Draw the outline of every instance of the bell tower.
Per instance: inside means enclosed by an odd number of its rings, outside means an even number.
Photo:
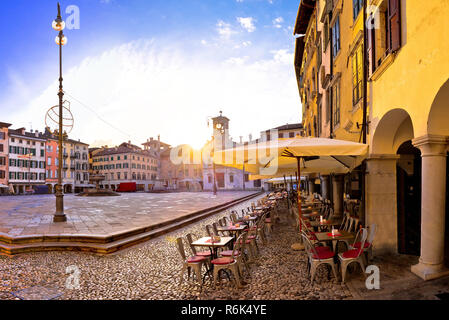
[[[218,145],[220,140],[221,142],[222,149],[226,148],[225,147],[225,145],[229,144],[230,140],[229,131],[229,122],[230,120],[222,115],[223,111],[220,111],[220,115],[217,117],[212,118],[213,124],[213,135]]]

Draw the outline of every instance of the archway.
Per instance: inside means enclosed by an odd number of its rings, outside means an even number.
[[[404,212],[407,190],[407,185],[403,183],[408,174],[403,172],[403,163],[410,161],[408,153],[413,155],[411,141],[414,137],[414,130],[411,117],[405,109],[395,108],[387,112],[381,119],[377,125],[373,135],[370,154],[367,161],[366,188],[366,225],[377,224],[376,251],[381,252],[403,252],[400,246],[404,231]]]
[[[449,136],[449,78],[439,89],[432,103],[427,122],[427,133],[430,135],[445,136]],[[449,189],[449,153],[446,153],[447,156],[446,161],[446,186],[445,209],[445,227],[444,231],[445,235],[444,242],[444,265],[449,268]]]
[[[421,177],[422,167],[421,154],[420,150],[412,145],[411,140],[408,140],[399,147],[397,153],[400,157],[397,162],[397,198],[398,252],[402,254],[407,254],[420,256],[421,231],[421,187],[422,181]]]

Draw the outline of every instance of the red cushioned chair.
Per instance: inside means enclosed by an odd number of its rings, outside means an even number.
[[[245,253],[245,249],[246,245],[247,237],[248,234],[245,232],[239,236],[239,249],[236,253],[235,251],[237,262],[239,267],[240,275],[243,275],[243,268],[244,266],[247,272],[249,276],[250,274],[250,268],[248,263],[248,259]],[[235,250],[227,250],[219,253],[220,257],[231,257],[234,251]]]
[[[188,273],[188,278],[190,278],[190,269],[193,269],[197,279],[202,286],[202,282],[201,269],[206,260],[204,256],[195,255],[188,258],[186,257],[184,249],[183,240],[182,238],[177,238],[176,243],[177,241],[177,247],[180,254],[183,262],[183,266],[181,271],[180,280],[180,286],[182,283],[184,278],[184,274],[187,269]],[[192,276],[193,279],[193,273]]]
[[[339,258],[341,263],[342,282],[343,284],[345,280],[345,276],[347,268],[351,263],[356,262],[359,264],[366,278],[365,269],[363,255],[365,243],[367,238],[367,229],[363,228],[358,231],[358,232],[355,238],[354,243],[352,246],[353,249],[348,250],[345,252],[339,254]],[[359,248],[355,248],[355,243],[360,242]]]
[[[219,278],[218,276],[220,271],[225,269],[230,270],[233,274],[236,280],[236,287],[241,289],[242,285],[240,279],[240,273],[238,260],[242,255],[240,242],[243,239],[242,234],[237,240],[234,245],[234,247],[232,251],[231,256],[223,256],[218,258],[211,261],[214,267],[213,275],[214,277],[214,284],[216,285],[217,281]]]
[[[368,263],[368,260],[371,260],[373,256],[372,249],[372,247],[374,239],[377,229],[377,225],[375,224],[371,224],[368,228],[369,234],[366,241],[364,245],[364,252],[367,256],[365,262]],[[359,249],[362,245],[360,241],[356,241],[350,248],[351,249]]]
[[[313,244],[309,239],[307,233],[303,232],[301,234],[307,255],[311,270],[311,284],[313,282],[318,266],[322,264],[327,264],[331,266],[334,276],[338,281],[338,277],[337,270],[335,265],[334,258],[335,254],[329,249],[325,249],[328,247],[318,247]]]

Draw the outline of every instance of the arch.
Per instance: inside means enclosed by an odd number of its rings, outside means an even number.
[[[428,118],[427,125],[427,130],[428,134],[442,135],[449,136],[449,78],[441,87],[436,95],[431,107]]]
[[[396,154],[397,149],[401,146],[403,142],[410,140],[414,138],[414,133],[413,124],[410,116],[406,110],[398,108],[388,111],[379,122],[375,130],[373,137],[371,154]]]

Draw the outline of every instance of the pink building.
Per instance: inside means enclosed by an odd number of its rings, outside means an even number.
[[[9,188],[8,180],[9,170],[8,161],[9,163],[8,150],[9,146],[8,139],[8,129],[12,124],[0,122],[0,194],[5,194],[9,192]]]

